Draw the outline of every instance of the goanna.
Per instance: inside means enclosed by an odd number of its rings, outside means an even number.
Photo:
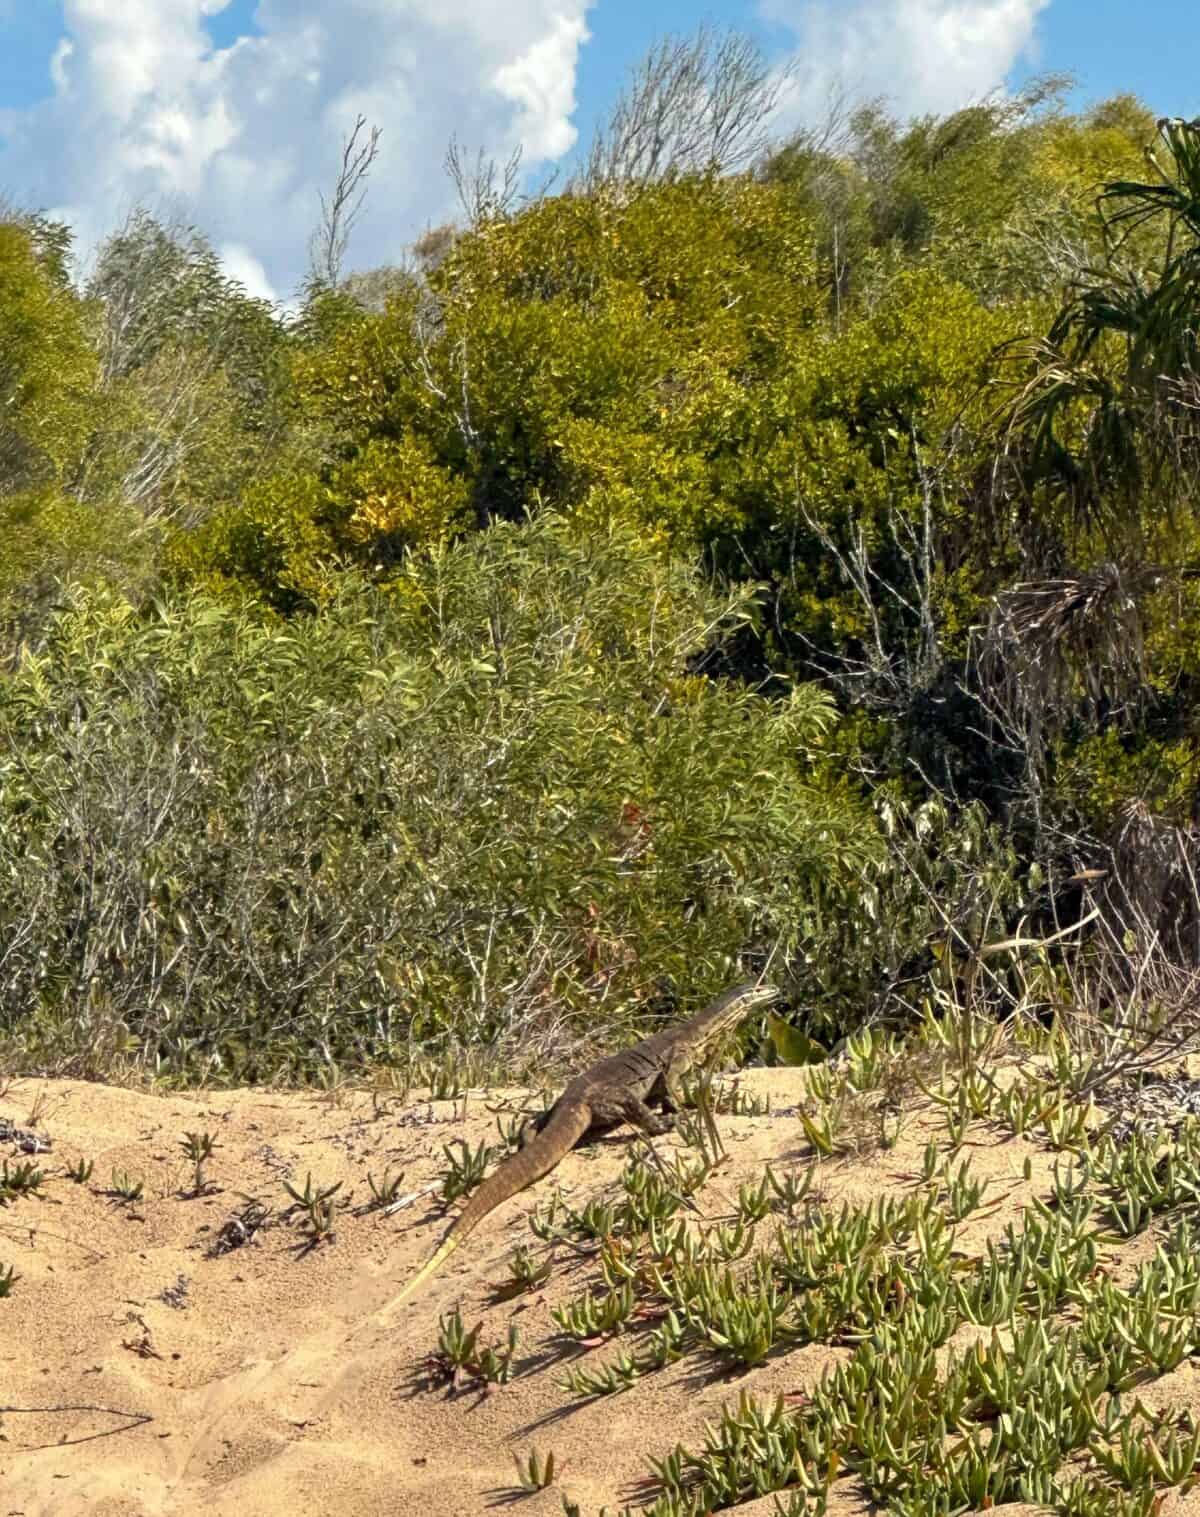
[[[691,1070],[708,1062],[724,1039],[755,1007],[778,997],[777,988],[753,980],[731,988],[689,1021],[654,1034],[632,1047],[602,1059],[570,1083],[538,1123],[535,1135],[477,1188],[434,1252],[389,1305],[389,1310],[413,1294],[493,1210],[549,1173],[578,1142],[607,1133],[625,1122],[653,1136],[669,1131],[670,1123],[650,1109],[652,1102],[668,1113],[680,1107],[682,1078]]]

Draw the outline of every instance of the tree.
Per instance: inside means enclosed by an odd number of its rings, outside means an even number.
[[[1042,336],[1021,339],[1004,349],[1013,386],[997,483],[997,514],[1021,550],[1022,581],[998,597],[982,670],[993,712],[1027,754],[1034,794],[1057,772],[1059,823],[1112,838],[1128,801],[1166,810],[1177,825],[1193,811],[1200,782],[1195,696],[1200,684],[1200,518],[1195,483],[1200,456],[1200,122],[1163,118],[1146,160],[1155,177],[1110,180],[1098,196],[1105,255],[1082,272]],[[1125,104],[1117,116],[1122,133],[1138,119]]]
[[[574,511],[600,524],[615,513],[694,548],[715,524],[730,518],[728,478],[755,405],[755,390],[795,334],[815,324],[821,304],[809,231],[782,188],[705,176],[649,186],[631,200],[566,195],[540,201],[459,239],[423,284],[396,291],[381,313],[331,311],[295,354],[294,367],[304,425],[320,432],[324,454],[312,490],[279,480],[280,538],[265,529],[259,511],[269,492],[254,491],[255,532],[235,532],[236,507],[197,549],[196,565],[212,550],[226,573],[254,572],[242,552],[229,556],[229,543],[311,544],[315,539],[389,574],[405,549],[500,519],[519,521],[547,506]],[[294,510],[319,510],[312,534],[301,531]],[[273,550],[263,556],[275,566],[254,582],[263,584],[280,566]]]
[[[71,288],[65,271],[70,238],[50,224],[20,218],[0,222],[0,541],[0,659],[6,663],[21,642],[36,639],[65,579],[140,573],[146,546],[138,542],[134,524],[118,504],[108,511],[81,497],[79,486],[92,438],[105,413],[101,360],[93,344],[98,312]]]
[[[101,244],[85,291],[101,312],[100,355],[106,411],[88,454],[78,488],[82,494],[115,496],[139,507],[147,517],[202,516],[214,501],[235,492],[243,480],[260,469],[285,430],[287,409],[283,327],[268,302],[251,298],[240,284],[225,274],[218,256],[204,235],[188,225],[163,223],[143,208],[136,208],[120,229]]]
[[[1047,288],[1043,236],[1065,214],[1062,165],[1052,172],[1045,146],[1061,115],[1061,95],[1069,80],[1053,74],[1033,81],[1015,96],[993,96],[944,116],[928,115],[901,122],[880,98],[853,106],[842,95],[832,98],[826,120],[819,128],[803,130],[767,154],[757,170],[767,181],[790,184],[814,223],[823,253],[833,272],[837,314],[876,298],[892,269],[927,258],[934,259],[940,272],[992,301]]]
[[[11,494],[38,484],[68,482],[85,444],[90,424],[90,405],[99,380],[98,365],[90,340],[88,308],[62,280],[57,260],[44,257],[37,232],[20,221],[0,221],[0,418],[0,494]]]

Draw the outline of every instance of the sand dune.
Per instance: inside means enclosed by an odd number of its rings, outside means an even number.
[[[353,1212],[369,1196],[366,1175],[403,1167],[405,1192],[422,1189],[444,1171],[443,1143],[495,1136],[494,1120],[478,1099],[459,1103],[253,1091],[164,1096],[73,1081],[11,1082],[0,1100],[0,1117],[52,1140],[42,1197],[22,1197],[0,1212],[0,1266],[12,1263],[21,1277],[0,1310],[0,1493],[0,1517],[191,1517],[196,1514],[428,1517],[489,1511],[519,1495],[522,1514],[561,1513],[564,1493],[590,1515],[644,1495],[648,1455],[700,1441],[705,1422],[743,1389],[765,1396],[812,1386],[836,1350],[811,1345],[733,1378],[692,1355],[616,1397],[577,1403],[555,1383],[576,1350],[559,1339],[549,1311],[593,1278],[593,1261],[560,1247],[551,1277],[539,1291],[501,1302],[492,1290],[515,1243],[535,1243],[525,1216],[559,1184],[576,1205],[615,1183],[629,1151],[627,1134],[569,1154],[555,1176],[493,1215],[421,1293],[397,1311],[388,1303],[447,1225],[432,1196],[391,1218]],[[769,1158],[784,1167],[805,1157],[793,1109],[803,1078],[793,1070],[754,1070],[743,1075],[744,1088],[771,1095],[772,1114],[720,1118],[730,1160],[701,1192],[701,1209],[717,1218]],[[520,1326],[519,1374],[489,1395],[436,1383],[425,1361],[436,1343],[438,1316],[455,1305],[494,1342]],[[244,1245],[211,1257],[211,1244],[248,1195],[285,1208],[284,1177],[302,1187],[309,1172],[322,1185],[342,1180],[349,1204],[339,1215],[335,1242],[307,1250],[295,1219],[265,1227]],[[828,1198],[862,1199],[911,1188],[928,1125],[916,1119],[892,1153],[822,1166],[821,1186]],[[1003,1207],[970,1226],[993,1231],[1030,1195],[1021,1173],[1027,1151],[1044,1179],[1048,1156],[1014,1139],[977,1145],[972,1167],[997,1178]],[[178,1146],[187,1130],[215,1134],[210,1194],[187,1196],[192,1173]],[[554,1451],[559,1472],[553,1487],[529,1497],[518,1491],[512,1455]],[[144,1196],[133,1203],[106,1194],[114,1169],[144,1178]],[[870,1511],[847,1480],[829,1507],[836,1514]],[[73,1183],[63,1171],[81,1156],[95,1164],[88,1184]],[[746,1517],[766,1517],[771,1500],[740,1507]],[[22,1157],[10,1141],[0,1155]]]

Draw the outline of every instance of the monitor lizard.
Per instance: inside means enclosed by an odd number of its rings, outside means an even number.
[[[601,1059],[567,1085],[553,1106],[536,1122],[533,1136],[477,1188],[434,1252],[384,1310],[389,1313],[421,1285],[495,1208],[549,1173],[575,1145],[585,1138],[600,1136],[626,1122],[653,1136],[670,1130],[670,1122],[650,1109],[652,1101],[665,1113],[677,1110],[681,1100],[680,1081],[690,1070],[710,1062],[724,1038],[744,1020],[752,1008],[778,997],[777,988],[752,980],[732,987],[689,1021],[657,1032],[630,1048]]]

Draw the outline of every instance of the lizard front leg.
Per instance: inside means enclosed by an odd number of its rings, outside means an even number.
[[[661,1086],[661,1108],[664,1113],[677,1113],[683,1109],[686,1103],[683,1090],[681,1073],[668,1069],[664,1074]]]
[[[674,1124],[665,1116],[656,1115],[641,1097],[630,1093],[621,1098],[620,1108],[623,1121],[653,1136],[660,1136],[672,1130]]]

